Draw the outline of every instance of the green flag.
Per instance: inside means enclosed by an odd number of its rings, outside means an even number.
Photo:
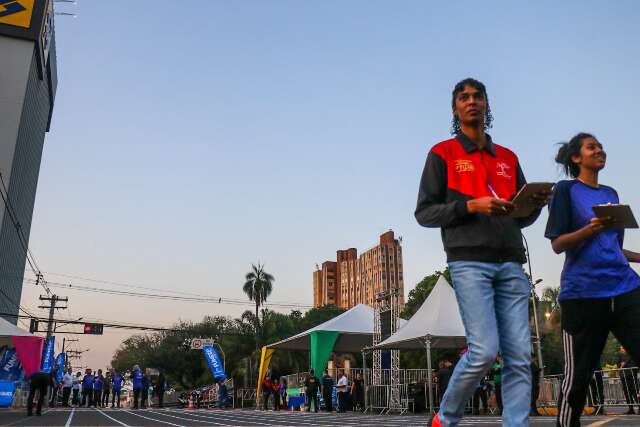
[[[315,331],[310,333],[311,345],[311,364],[316,376],[321,377],[323,372],[327,365],[328,360],[340,332],[334,331]]]

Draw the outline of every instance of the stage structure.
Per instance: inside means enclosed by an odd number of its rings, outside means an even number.
[[[377,293],[375,298],[376,302],[374,321],[374,335],[373,346],[376,346],[398,331],[400,324],[399,320],[400,308],[400,288],[391,288],[388,290]],[[390,386],[389,411],[402,410],[402,406],[400,394],[400,351],[395,349],[390,351]],[[382,354],[381,350],[373,350],[373,356],[372,383],[375,385],[381,385],[382,369]]]

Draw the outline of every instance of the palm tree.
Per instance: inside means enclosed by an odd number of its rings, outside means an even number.
[[[250,300],[255,302],[255,315],[256,349],[257,347],[258,339],[259,317],[259,307],[264,304],[271,293],[273,288],[274,277],[270,274],[264,271],[264,265],[256,265],[252,264],[252,270],[246,274],[243,290]]]

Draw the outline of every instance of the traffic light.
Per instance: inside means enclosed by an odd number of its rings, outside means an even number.
[[[84,334],[94,334],[99,335],[103,334],[103,324],[88,323],[84,323]]]
[[[30,319],[30,325],[29,332],[32,333],[37,332],[38,330],[38,324],[39,324],[38,320],[34,319]]]

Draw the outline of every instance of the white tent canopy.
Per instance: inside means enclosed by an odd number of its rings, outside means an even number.
[[[34,336],[27,331],[17,327],[5,319],[0,316],[0,346],[7,345],[12,346],[11,336]]]
[[[268,345],[267,348],[279,349],[307,351],[311,349],[310,338],[310,333],[317,331],[334,331],[340,333],[333,348],[333,352],[359,352],[364,348],[372,345],[374,329],[374,309],[364,304],[358,304],[349,310],[313,328],[278,342]],[[399,319],[399,328],[406,324],[407,320]]]
[[[402,350],[419,349],[425,349],[426,341],[430,338],[431,348],[456,348],[465,346],[465,331],[460,314],[454,291],[445,278],[441,275],[429,296],[415,314],[409,320],[406,325],[378,345],[373,349],[398,349]]]
[[[25,330],[21,329],[9,322],[4,318],[0,317],[0,337],[23,336],[32,336],[32,334]]]

